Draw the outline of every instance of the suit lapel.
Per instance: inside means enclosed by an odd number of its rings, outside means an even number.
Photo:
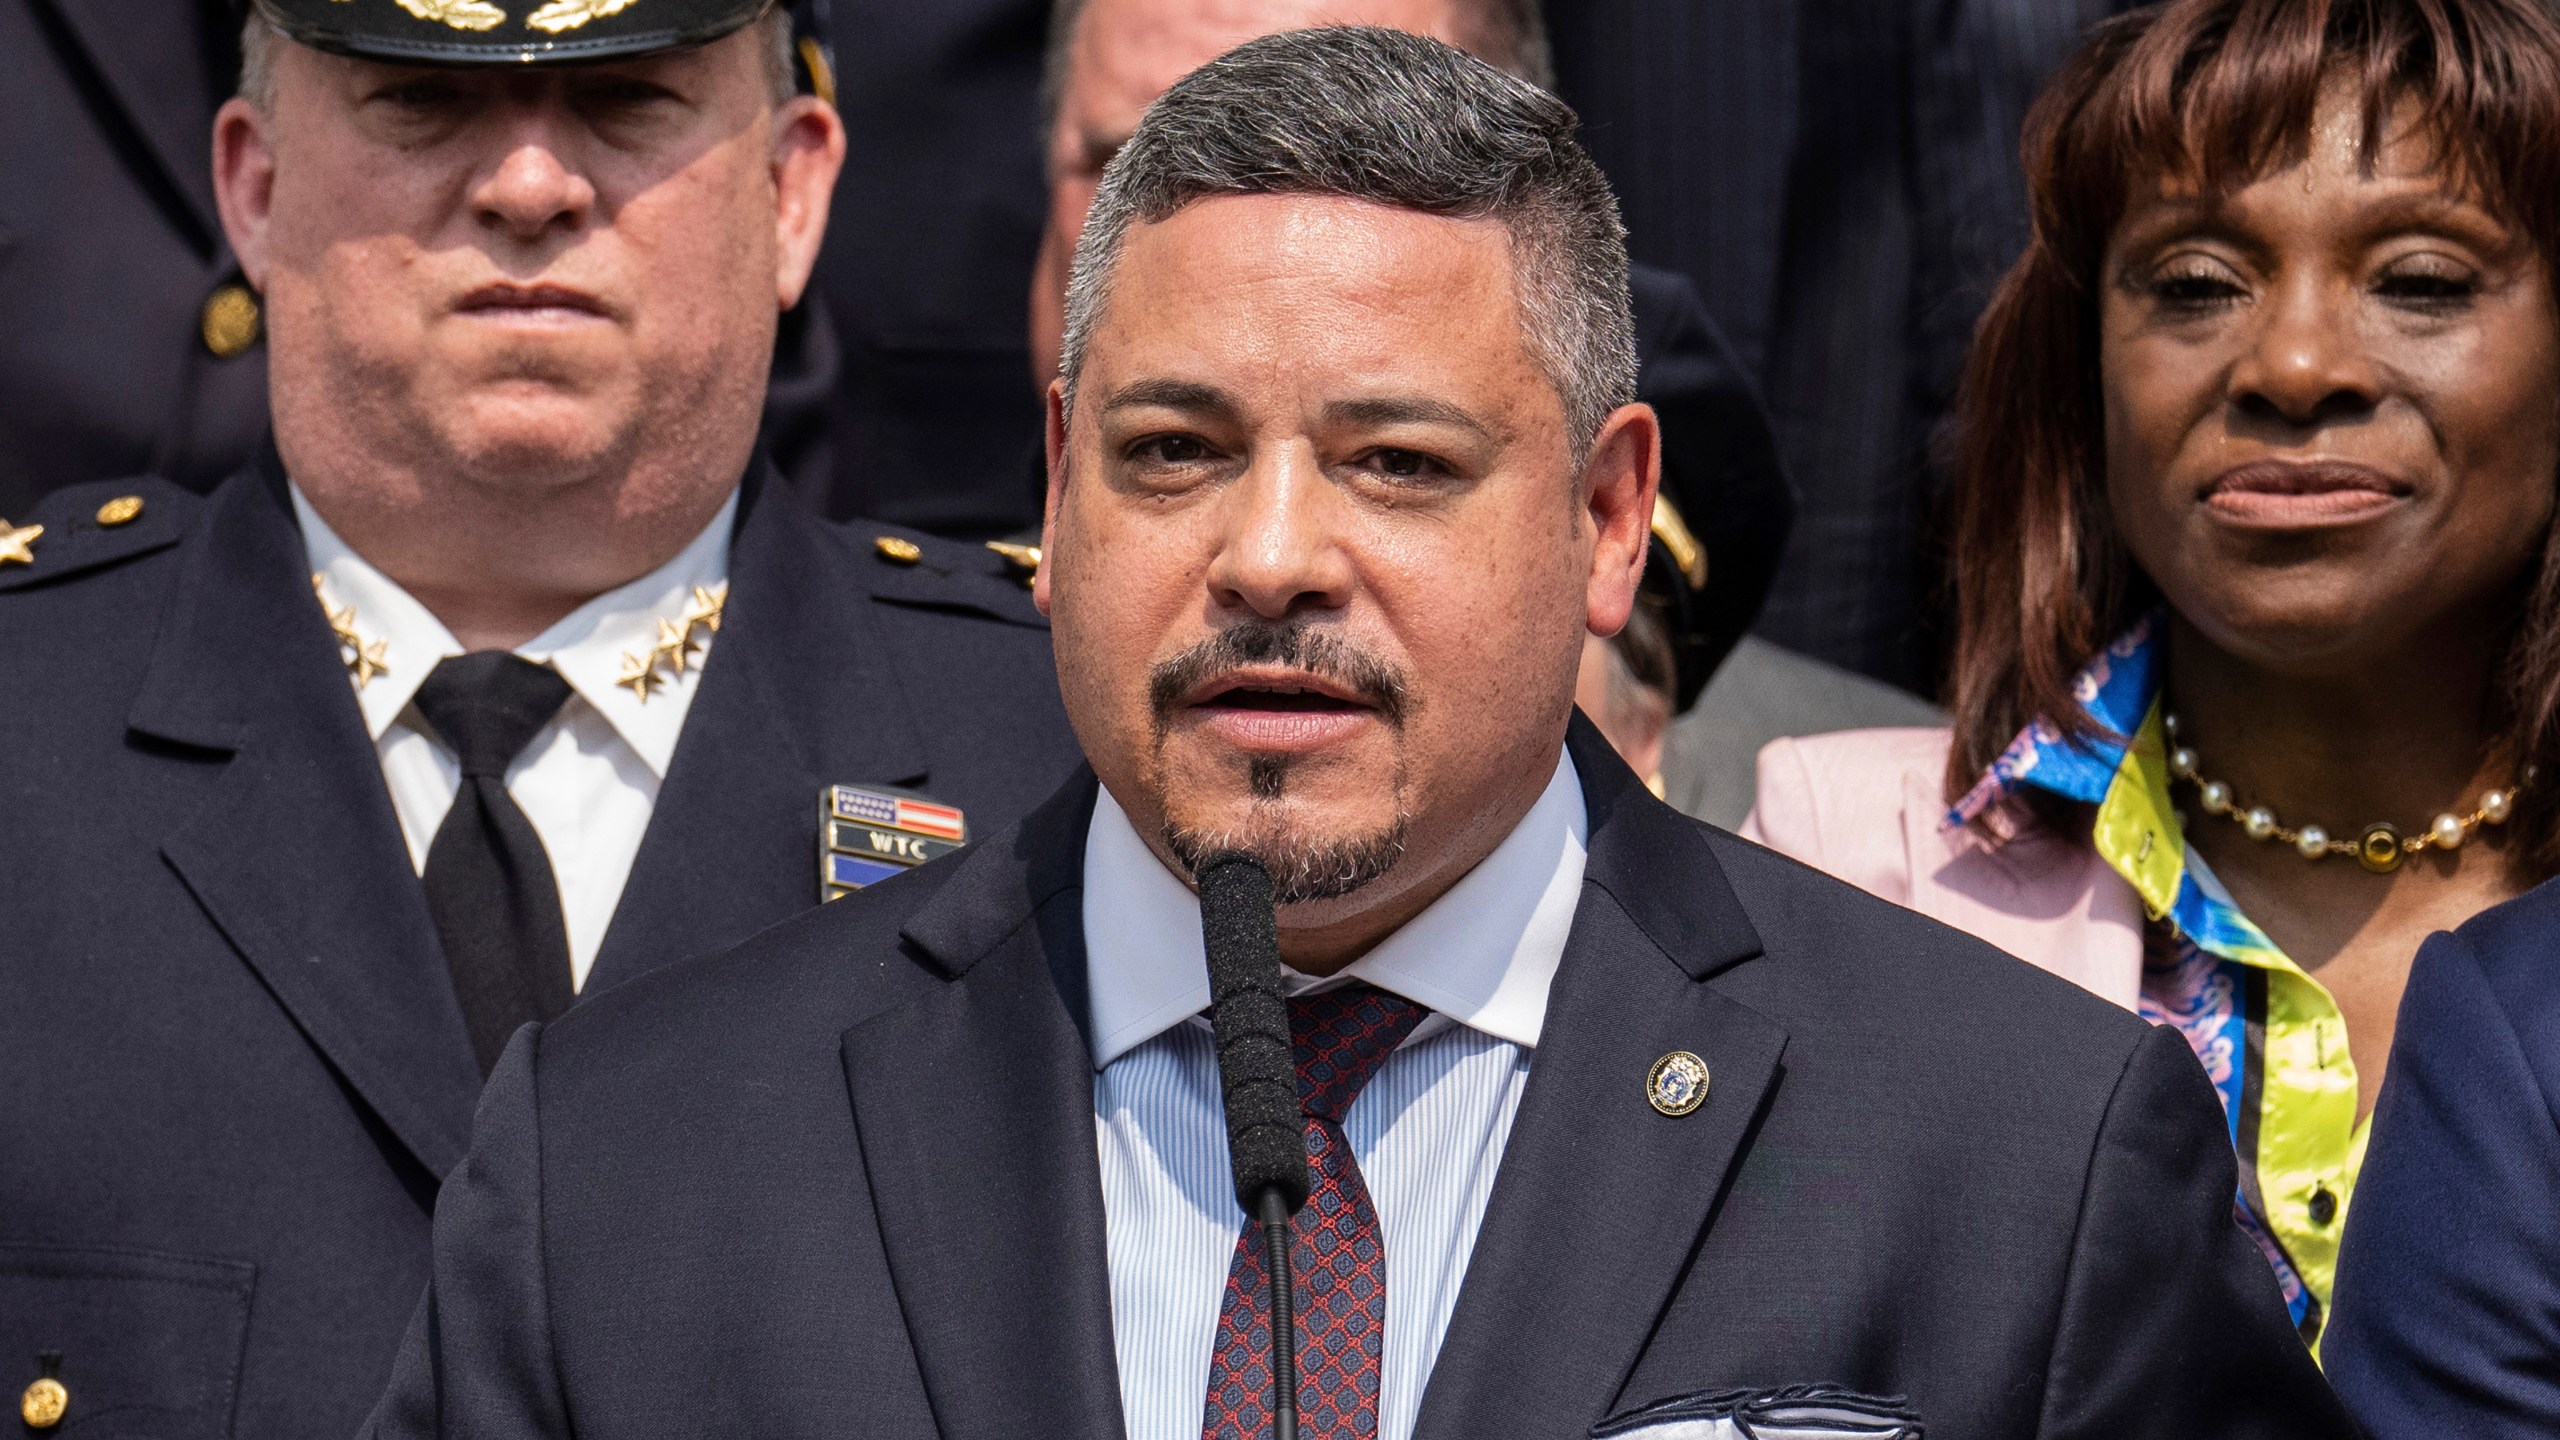
[[[674,960],[726,947],[819,902],[819,789],[843,781],[917,786],[929,778],[924,748],[906,712],[865,579],[841,546],[830,545],[784,486],[766,477],[750,482],[732,548],[729,602],[649,825],[588,983],[588,994]]]
[[[210,253],[222,244],[211,178],[212,116],[218,105],[208,91],[209,77],[198,50],[200,23],[193,0],[174,6],[166,0],[31,0],[52,12],[74,36],[129,124],[189,213],[181,219]]]
[[[919,1000],[856,1026],[843,1037],[843,1062],[882,1242],[940,1433],[951,1440],[1010,1440],[1023,1434],[1113,1440],[1122,1435],[1089,1047],[1079,1022],[1084,982],[1080,869],[1095,785],[1089,774],[1026,820],[1010,847],[972,849],[937,896],[909,920],[904,936],[950,974]]]
[[[1591,844],[1585,887],[1499,1174],[1418,1420],[1417,1440],[1457,1440],[1502,1435],[1579,1436],[1609,1410],[1697,1243],[1777,1074],[1784,1031],[1704,981],[1758,953],[1759,943],[1697,828],[1645,795],[1584,722],[1576,721],[1573,748],[1591,812]],[[1647,1075],[1660,1056],[1685,1049],[1704,1059],[1712,1076],[1705,1104],[1683,1117],[1659,1114],[1647,1100]]]
[[[480,1080],[446,968],[371,744],[331,637],[305,578],[307,568],[278,477],[252,470],[229,481],[208,505],[129,723],[139,733],[194,748],[232,752],[216,798],[199,814],[177,818],[162,847],[165,859],[310,1040],[428,1171],[440,1177],[461,1156]]]

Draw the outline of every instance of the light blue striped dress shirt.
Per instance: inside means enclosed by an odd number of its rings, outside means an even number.
[[[1461,1284],[1528,1071],[1582,884],[1588,820],[1573,764],[1561,757],[1548,787],[1509,837],[1449,892],[1333,981],[1287,976],[1293,993],[1359,979],[1406,997],[1434,1012],[1380,1068],[1349,1110],[1344,1128],[1381,1223],[1388,1271],[1379,1437],[1408,1440]],[[1096,1071],[1095,1096],[1117,1366],[1129,1440],[1200,1440],[1211,1356],[1230,1263],[1244,1222],[1229,1171],[1196,898],[1154,857],[1106,790],[1098,800],[1086,851],[1083,900]]]

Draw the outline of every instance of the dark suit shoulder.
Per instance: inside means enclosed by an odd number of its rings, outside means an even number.
[[[1713,853],[1787,986],[1813,1016],[1860,1019],[1864,1042],[1944,1050],[1951,1038],[1980,1037],[1983,1043],[1961,1045],[2004,1084],[2015,1081],[2014,1059],[1987,1032],[2036,1037],[2039,1085],[2071,1073],[2110,1090],[2150,1027],[2119,1006],[1973,936],[1734,835],[1700,825]]]
[[[974,611],[994,619],[1046,628],[1047,622],[1032,602],[1029,581],[1037,566],[1037,548],[952,540],[901,527],[872,522],[827,523],[837,542],[856,552],[854,559],[876,599],[895,604]]]
[[[2449,935],[2440,935],[2422,948],[2412,970],[2408,990],[2423,993],[2431,1003],[2403,1005],[2400,1045],[2444,1046],[2459,1054],[2482,1042],[2478,1035],[2445,1032],[2459,1008],[2433,1002],[2468,993],[2483,1007],[2456,1024],[2504,1022],[2546,1094],[2560,1096],[2560,1031],[2560,968],[2551,964],[2554,951],[2560,951],[2560,880],[2551,880],[2514,899],[2480,912]],[[2444,972],[2468,966],[2478,978],[2470,981]]]
[[[2480,912],[2453,932],[2509,1010],[2560,1004],[2560,968],[2549,963],[2552,951],[2560,948],[2560,879],[2547,881],[2518,897]]]
[[[158,477],[142,476],[73,485],[46,495],[27,516],[0,522],[0,555],[14,554],[11,537],[24,547],[27,561],[0,560],[0,594],[38,590],[104,572],[177,545],[186,535],[203,503],[200,497]]]

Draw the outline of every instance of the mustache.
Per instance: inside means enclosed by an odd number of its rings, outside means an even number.
[[[1337,632],[1300,621],[1273,622],[1256,619],[1228,626],[1182,653],[1156,665],[1149,674],[1149,694],[1152,711],[1161,730],[1186,696],[1225,671],[1256,665],[1285,666],[1348,688],[1374,709],[1391,728],[1402,729],[1410,700],[1409,687],[1401,669],[1343,639]]]

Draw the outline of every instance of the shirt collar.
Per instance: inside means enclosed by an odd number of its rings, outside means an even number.
[[[555,669],[659,778],[664,779],[702,670],[698,660],[644,699],[619,683],[629,655],[645,656],[660,640],[659,622],[680,623],[696,587],[717,591],[724,587],[739,498],[734,491],[712,521],[677,555],[645,576],[592,599],[514,652]],[[324,606],[353,613],[353,627],[365,643],[381,642],[388,667],[355,689],[370,734],[377,742],[401,716],[438,660],[465,652],[450,632],[427,608],[338,537],[295,486],[291,498]]]
[[[2023,787],[2040,788],[2072,800],[2098,805],[2107,797],[2157,702],[2164,681],[2157,638],[2158,617],[2144,616],[2091,659],[2073,679],[2073,697],[2099,729],[2098,735],[2072,738],[2042,717],[2022,730],[1945,818],[1949,829],[1969,823]]]
[[[2138,893],[2147,915],[2215,954],[2259,964],[2289,965],[2275,945],[2240,910],[2200,857],[2187,849],[2172,790],[2161,698],[2165,681],[2158,612],[2137,621],[2084,666],[2073,682],[2073,696],[2102,733],[2075,740],[2042,719],[2024,729],[1946,817],[1948,827],[1964,825],[2021,788],[2033,787],[2094,807],[2089,842],[2104,861]]]
[[[1341,979],[1366,981],[1496,1038],[1533,1050],[1541,1034],[1548,996],[1577,907],[1587,853],[1588,819],[1578,775],[1569,757],[1560,755],[1554,774],[1536,802],[1500,845],[1438,900],[1344,971]],[[1083,902],[1093,1057],[1096,1069],[1208,1008],[1209,996],[1198,902],[1188,885],[1155,857],[1105,787],[1098,796],[1085,853]],[[1283,976],[1294,993],[1318,984],[1294,973]]]

